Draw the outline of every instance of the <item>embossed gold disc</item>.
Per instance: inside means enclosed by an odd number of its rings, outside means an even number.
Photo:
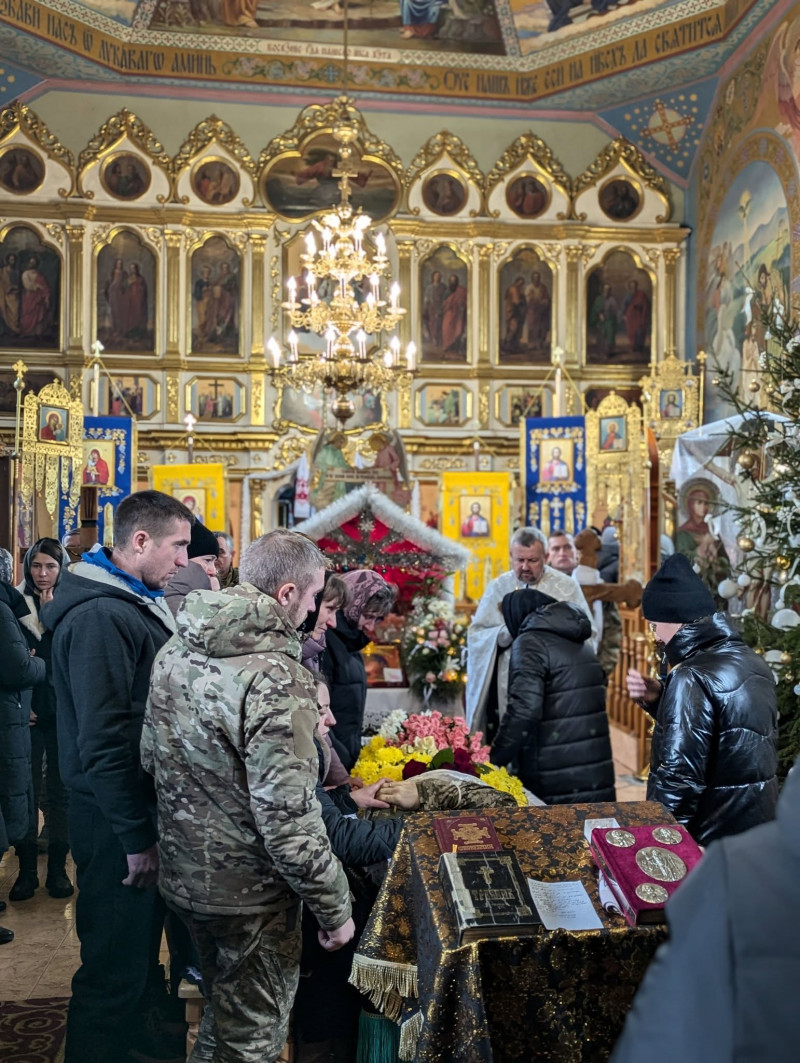
[[[683,860],[675,853],[656,846],[650,846],[640,849],[635,856],[636,863],[643,872],[650,877],[663,882],[674,882],[682,880],[687,873],[687,868]]]
[[[635,838],[633,834],[623,829],[611,829],[605,836],[608,843],[618,847],[629,847],[635,845]]]
[[[683,839],[682,835],[680,831],[670,827],[660,827],[653,830],[653,838],[657,841],[663,844],[668,844],[672,845],[681,843]]]
[[[636,887],[635,892],[638,898],[646,903],[657,904],[664,904],[668,899],[669,895],[667,890],[662,886],[652,883],[642,883]]]

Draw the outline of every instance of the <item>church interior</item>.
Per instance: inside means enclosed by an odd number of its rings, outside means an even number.
[[[343,568],[372,567],[401,587],[400,607],[367,651],[367,713],[377,731],[388,714],[433,704],[463,715],[464,653],[436,687],[413,684],[402,633],[415,594],[438,579],[452,600],[451,620],[467,629],[488,584],[507,570],[512,532],[531,525],[550,537],[597,530],[582,557],[587,602],[616,604],[622,631],[606,694],[619,802],[644,802],[651,722],[624,689],[628,668],[654,669],[653,644],[639,606],[643,587],[671,552],[684,553],[730,612],[771,612],[776,596],[738,573],[759,539],[740,516],[755,497],[738,474],[758,461],[754,450],[737,455],[723,420],[738,411],[725,381],[754,409],[772,410],[758,376],[776,340],[763,321],[791,317],[800,208],[800,7],[792,0],[400,0],[9,0],[0,4],[0,541],[19,563],[32,542],[80,529],[82,546],[113,545],[115,508],[129,493],[153,487],[181,500],[208,527],[229,533],[237,559],[262,534],[283,526],[307,533]],[[37,1000],[66,1001],[79,957],[73,898],[55,901],[43,891],[0,913],[16,940],[0,948],[0,1009]],[[63,1060],[63,1028],[42,1055],[23,1037],[8,1063]],[[415,1052],[416,1018],[401,1036],[401,1059],[468,1058]],[[0,864],[0,896],[6,898],[19,870],[12,847]],[[597,554],[611,546],[618,563],[600,585]],[[576,1045],[547,1059],[599,1059]],[[781,580],[794,582],[794,567],[778,558]]]

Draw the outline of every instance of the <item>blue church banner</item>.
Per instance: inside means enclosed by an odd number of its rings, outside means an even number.
[[[135,479],[136,445],[136,424],[131,418],[106,416],[85,416],[83,423],[84,452],[80,469],[77,474],[82,485],[96,485],[98,492],[98,541],[106,546],[113,543],[114,512],[119,503],[132,492]],[[69,484],[62,486],[59,508],[59,537],[69,530],[79,527],[80,517],[78,510],[69,505]]]
[[[583,529],[587,521],[585,421],[583,415],[554,418],[528,418],[523,422],[521,443],[527,525],[539,528],[547,535],[563,532],[573,534]]]

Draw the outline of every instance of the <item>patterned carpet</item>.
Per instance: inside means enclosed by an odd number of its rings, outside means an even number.
[[[64,1040],[66,1028],[67,999],[43,999],[0,1003],[0,1060],[4,1063],[60,1063],[63,1059]]]

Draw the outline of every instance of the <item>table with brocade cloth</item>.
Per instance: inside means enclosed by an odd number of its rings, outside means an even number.
[[[530,936],[480,940],[460,945],[453,915],[438,880],[439,847],[432,827],[434,817],[462,815],[458,812],[418,813],[407,818],[395,855],[355,955],[351,980],[386,1017],[401,1023],[400,1058],[425,1063],[606,1063],[638,986],[655,951],[666,936],[665,925],[631,928],[622,917],[604,911],[599,899],[595,866],[583,832],[585,819],[614,817],[622,827],[674,822],[659,804],[641,802],[550,806],[545,808],[487,809],[502,846],[515,851],[525,877],[546,881],[582,880],[602,922],[602,930],[578,931],[534,929]]]

